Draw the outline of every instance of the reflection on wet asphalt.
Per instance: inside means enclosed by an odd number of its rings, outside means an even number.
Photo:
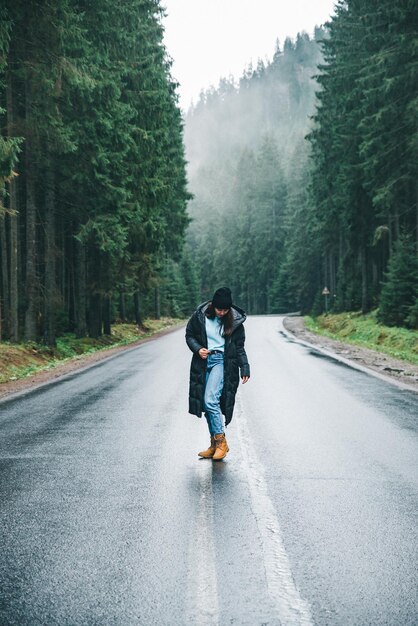
[[[0,542],[0,623],[22,625],[237,624],[241,625],[316,624],[328,625],[415,624],[417,612],[416,577],[418,452],[417,435],[418,396],[314,353],[283,336],[279,317],[253,317],[246,322],[247,349],[252,367],[251,381],[239,389],[235,414],[227,435],[231,452],[222,464],[196,458],[196,454],[208,441],[205,422],[187,414],[189,354],[180,330],[47,387],[0,404]]]

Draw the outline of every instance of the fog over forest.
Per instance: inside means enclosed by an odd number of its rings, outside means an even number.
[[[312,124],[311,117],[314,111],[317,67],[322,60],[319,43],[326,33],[317,27],[313,37],[301,32],[294,41],[287,39],[282,47],[277,43],[274,57],[267,63],[259,61],[256,67],[248,66],[238,81],[231,77],[221,79],[218,86],[202,92],[198,103],[189,109],[186,118],[185,139],[190,191],[195,197],[189,204],[189,213],[193,220],[189,230],[189,241],[200,266],[203,296],[210,296],[212,289],[220,283],[232,284],[237,300],[251,312],[267,312],[275,308],[274,282],[277,277],[271,263],[273,259],[279,267],[288,205],[298,201],[299,194],[304,194],[308,146],[305,137]],[[241,228],[245,213],[248,218],[246,237]],[[248,197],[244,197],[248,191],[251,177],[254,185]]]
[[[299,141],[303,139],[310,124],[310,117],[314,110],[317,66],[323,60],[318,43],[324,36],[324,31],[317,27],[314,38],[305,33],[299,34],[294,42],[287,38],[282,49],[278,41],[272,61],[266,62],[259,60],[256,67],[249,65],[238,80],[233,77],[221,78],[218,85],[202,91],[198,102],[190,107],[186,116],[185,139],[189,178],[192,183],[199,176],[198,171],[203,167],[236,160],[238,154],[245,148],[258,150],[263,137],[270,136],[282,153],[283,166],[289,163]]]
[[[188,252],[199,275],[201,296],[209,298],[216,285],[230,284],[236,301],[250,313],[323,312],[325,287],[329,292],[332,311],[376,311],[377,319],[388,325],[418,326],[418,52],[418,13],[412,3],[369,0],[365,3],[339,2],[328,24],[316,28],[312,37],[304,32],[278,46],[272,59],[247,68],[236,83],[233,78],[220,80],[218,87],[207,89],[186,115],[185,139],[190,188],[195,197],[189,205]]]
[[[272,59],[244,69],[240,79],[226,78],[204,92],[182,120],[170,58],[164,44],[163,9],[158,0],[88,3],[80,14],[77,2],[14,3],[8,0],[0,10],[0,239],[0,339],[38,341],[54,346],[62,333],[73,332],[79,337],[109,335],[115,320],[135,321],[140,327],[145,316],[186,318],[201,300],[209,298],[217,286],[230,285],[235,302],[251,314],[298,312],[317,314],[324,310],[323,287],[329,289],[330,310],[372,312],[383,324],[418,327],[418,13],[415,2],[384,0],[340,0],[327,24],[277,44]]]

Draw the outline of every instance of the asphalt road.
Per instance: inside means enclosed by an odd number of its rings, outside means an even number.
[[[227,435],[231,452],[223,463],[197,459],[197,452],[208,444],[205,422],[187,414],[189,353],[181,330],[126,352],[92,368],[21,397],[0,403],[0,625],[212,625],[406,625],[418,623],[417,577],[418,395],[338,364],[288,340],[281,335],[279,317],[256,317],[247,320],[247,350],[252,368],[251,381],[239,389],[235,414]]]

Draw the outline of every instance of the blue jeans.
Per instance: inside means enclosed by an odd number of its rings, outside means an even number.
[[[207,362],[206,379],[204,399],[205,416],[207,420],[209,431],[211,435],[219,434],[224,432],[223,419],[220,407],[220,402],[224,381],[224,356],[221,352],[208,355]]]

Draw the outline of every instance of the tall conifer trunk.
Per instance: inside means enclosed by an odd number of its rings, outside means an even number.
[[[368,298],[368,287],[367,264],[367,257],[365,244],[363,243],[360,250],[361,276],[362,281],[361,284],[361,304],[362,312],[365,313],[367,312],[369,307]]]
[[[111,335],[111,300],[110,277],[110,260],[109,256],[102,253],[101,256],[101,262],[102,274],[101,278],[102,284],[104,291],[102,298],[102,314],[103,330],[103,334],[107,335]]]
[[[329,288],[331,293],[330,298],[330,304],[334,303],[334,296],[336,292],[336,273],[335,256],[333,251],[329,251],[329,282],[330,284]]]
[[[111,299],[110,294],[106,293],[103,298],[103,334],[111,336]]]
[[[396,242],[399,238],[400,234],[400,227],[399,212],[398,207],[396,207],[395,212],[394,218],[395,236]]]
[[[17,212],[10,217],[10,337],[12,342],[18,342],[19,338],[18,307],[18,220],[18,215]],[[11,181],[9,190],[10,198],[10,207],[16,207],[16,185],[15,181]]]
[[[47,166],[46,179],[45,212],[45,330],[44,334],[46,343],[51,346],[56,346],[56,313],[57,299],[56,278],[55,274],[56,268],[55,222],[55,174],[53,169],[53,165],[50,161]]]
[[[89,298],[88,319],[88,332],[90,337],[97,338],[102,335],[102,320],[101,285],[101,259],[100,252],[94,245],[89,252],[89,290],[90,294]]]
[[[88,326],[89,336],[93,338],[99,338],[102,334],[102,327],[101,304],[101,298],[100,293],[95,292],[90,295],[89,302],[89,307]]]
[[[119,296],[120,296],[119,301],[119,312],[121,321],[124,322],[126,321],[126,303],[125,292],[123,288],[121,288]]]
[[[1,213],[0,218],[0,243],[1,253],[2,285],[3,289],[2,292],[2,306],[3,324],[2,331],[3,337],[8,338],[9,336],[10,314],[9,282],[9,274],[7,250],[6,225],[5,215]]]
[[[388,218],[388,258],[390,259],[391,256],[393,251],[393,240],[392,223],[392,219],[389,213]]]
[[[12,342],[18,342],[19,338],[18,309],[18,231],[19,227],[18,214],[16,181],[13,176],[9,183],[9,199],[10,221],[10,337]],[[10,68],[12,64],[12,59],[10,55],[6,92],[7,117],[8,137],[14,137],[14,104],[13,89],[12,72]]]
[[[156,285],[155,290],[155,315],[157,320],[160,319],[161,315],[160,298],[160,287]]]
[[[32,147],[33,141],[33,130],[31,120],[31,89],[30,78],[27,74],[25,84],[26,108],[26,140],[25,144],[26,186],[26,281],[25,279],[27,304],[25,315],[25,330],[24,334],[26,340],[36,341],[38,337],[36,320],[38,288],[36,270],[36,220],[35,187],[34,159]]]
[[[134,301],[135,321],[136,323],[139,328],[143,328],[144,324],[143,323],[141,312],[140,301],[140,295],[138,290],[134,294]]]
[[[375,294],[378,290],[379,286],[378,271],[378,266],[376,260],[373,259],[372,264],[372,278],[373,294]]]
[[[416,183],[416,222],[415,226],[416,234],[416,252],[418,257],[418,180]]]
[[[79,338],[87,336],[87,325],[86,312],[87,308],[86,289],[86,253],[85,246],[76,239],[75,242],[75,289],[74,287],[75,303],[76,329],[76,336]]]

